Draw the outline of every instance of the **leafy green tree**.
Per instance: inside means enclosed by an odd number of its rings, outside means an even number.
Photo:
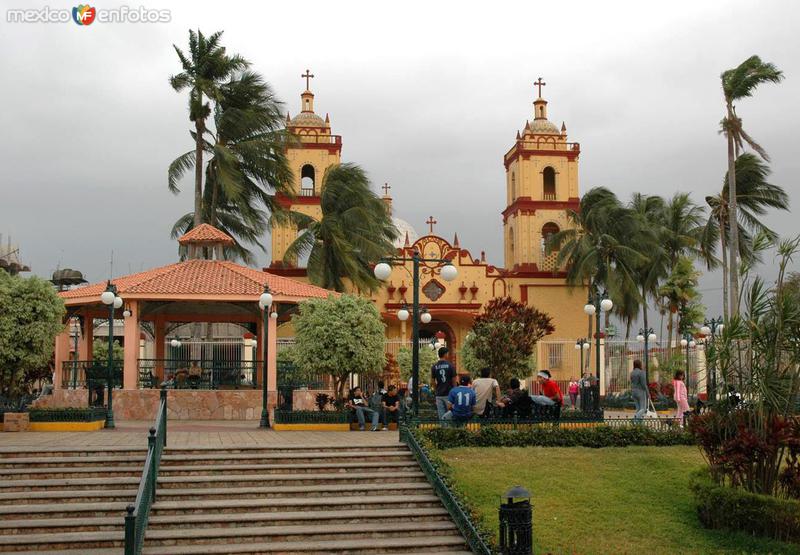
[[[282,105],[270,87],[257,72],[246,70],[233,76],[219,87],[219,100],[214,107],[214,129],[207,130],[204,150],[209,158],[205,169],[206,179],[203,191],[202,220],[226,232],[237,242],[225,252],[228,258],[238,258],[249,264],[255,262],[249,246],[255,246],[263,251],[263,237],[268,228],[269,215],[282,210],[276,201],[276,193],[290,194],[292,177],[285,148],[290,139],[283,127]],[[195,150],[185,153],[172,162],[169,169],[169,182],[171,190],[176,191],[179,179],[195,164]],[[180,218],[173,227],[172,236],[178,237],[194,227],[194,212],[189,212]]]
[[[299,303],[299,312],[292,317],[296,339],[293,356],[295,362],[306,375],[331,375],[337,396],[342,397],[345,384],[350,374],[355,373],[365,378],[376,377],[382,372],[385,362],[385,326],[376,307],[368,299],[351,295],[331,296],[325,299],[313,299]]]
[[[668,278],[659,289],[659,294],[668,313],[668,345],[672,345],[672,340],[675,329],[674,317],[691,304],[698,301],[699,295],[697,290],[698,280],[700,274],[694,267],[692,260],[687,257],[680,257]]]
[[[108,344],[107,340],[95,340],[92,345],[93,356],[93,360],[98,361],[108,361]],[[122,361],[124,358],[124,348],[116,338],[113,342],[112,352],[113,350],[113,359],[117,361]]]
[[[54,352],[55,337],[65,329],[64,319],[65,311],[63,302],[56,294],[51,284],[37,277],[25,278],[11,276],[0,270],[0,394],[9,397],[16,397],[21,393],[25,375],[48,365]]]
[[[220,43],[222,32],[217,32],[208,37],[199,31],[189,30],[188,56],[177,46],[173,45],[181,64],[182,71],[170,77],[170,84],[177,93],[189,89],[189,120],[194,123],[195,128],[192,134],[195,144],[194,157],[195,181],[193,222],[195,226],[203,223],[202,215],[203,185],[203,155],[205,147],[206,122],[212,111],[210,101],[218,101],[221,97],[221,84],[232,75],[248,67],[248,62],[237,55],[228,55],[225,49]],[[170,180],[170,188],[175,193],[175,183]]]
[[[469,345],[464,347],[468,350],[468,356],[477,361],[484,361],[492,370],[493,375],[504,387],[512,377],[526,376],[532,370],[534,362],[533,357],[535,346],[542,338],[555,330],[549,315],[537,309],[515,301],[509,297],[492,299],[487,304],[483,313],[477,316],[473,325]]]
[[[438,355],[436,350],[424,346],[420,346],[419,353],[419,364],[420,378],[421,382],[425,383],[430,373],[430,368],[435,364],[438,359]],[[403,347],[398,350],[397,362],[399,366],[402,380],[408,382],[412,374],[412,350],[408,347]]]
[[[726,110],[726,115],[721,122],[721,132],[726,136],[727,142],[728,170],[728,208],[731,222],[738,222],[736,163],[741,149],[747,144],[765,160],[769,160],[767,153],[743,128],[742,119],[737,115],[735,102],[752,96],[759,85],[766,83],[779,83],[783,78],[783,74],[774,64],[764,62],[757,56],[751,56],[735,68],[724,71],[721,75],[721,80]],[[740,252],[738,226],[731,226],[729,230],[730,235],[728,256],[730,268],[730,314],[735,316],[738,312],[739,287],[738,256]]]
[[[294,264],[297,259],[308,253],[307,271],[310,281],[316,285],[341,292],[347,290],[347,279],[354,289],[361,292],[373,292],[381,286],[372,273],[372,266],[384,256],[391,254],[394,250],[393,242],[398,233],[383,202],[371,189],[366,173],[358,166],[350,163],[331,166],[326,170],[323,180],[321,198],[322,217],[318,221],[306,215],[292,212],[290,218],[299,229],[303,230],[287,250],[284,256],[284,263]]]
[[[767,164],[751,153],[744,153],[738,157],[735,163],[737,209],[736,214],[739,258],[746,264],[753,255],[754,237],[760,233],[775,239],[776,233],[765,225],[764,218],[770,208],[788,211],[789,205],[788,195],[782,187],[768,182],[770,169]],[[726,318],[730,313],[729,276],[730,270],[728,252],[731,224],[731,211],[729,207],[729,173],[725,174],[721,192],[705,199],[710,209],[704,231],[704,244],[719,240],[721,248],[720,258],[723,274],[723,310]]]

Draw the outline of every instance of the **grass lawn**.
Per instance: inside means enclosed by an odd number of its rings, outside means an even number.
[[[512,486],[520,484],[533,494],[535,553],[590,555],[616,554],[738,554],[747,553],[799,554],[800,546],[754,538],[746,535],[703,529],[699,523],[688,486],[688,474],[704,464],[696,447],[639,447],[592,449],[587,448],[463,448],[440,451],[443,457],[453,469],[458,485],[496,533],[499,496]]]

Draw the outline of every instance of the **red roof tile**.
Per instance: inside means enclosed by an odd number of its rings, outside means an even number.
[[[221,243],[231,245],[235,243],[233,239],[228,235],[220,230],[209,224],[203,223],[188,232],[178,239],[179,244],[183,245],[193,243]]]
[[[229,261],[194,259],[126,276],[119,277],[111,280],[117,287],[119,295],[123,297],[127,294],[142,296],[149,294],[162,295],[166,294],[207,296],[212,295],[243,295],[256,297],[263,292],[264,286],[267,282],[273,294],[299,298],[323,298],[328,296],[332,291],[295,280],[239,265]],[[106,289],[106,282],[101,282],[59,293],[63,299],[99,299],[99,295]]]

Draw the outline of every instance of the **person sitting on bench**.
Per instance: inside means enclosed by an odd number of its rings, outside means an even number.
[[[466,423],[473,417],[473,408],[476,403],[476,395],[475,391],[471,386],[471,379],[469,375],[462,375],[459,379],[459,385],[450,390],[447,401],[448,411],[443,417],[443,420],[452,420],[458,423]]]
[[[515,413],[519,418],[530,418],[531,416],[533,401],[526,391],[521,389],[521,384],[518,378],[513,378],[509,381],[510,389],[502,399],[497,404],[502,410],[502,416],[506,418],[512,417]]]
[[[359,424],[359,428],[361,431],[365,431],[365,415],[369,415],[371,419],[371,431],[377,431],[380,414],[367,406],[367,402],[364,398],[362,391],[360,387],[356,387],[351,390],[346,406],[355,412]]]
[[[383,429],[384,431],[388,429],[389,422],[399,423],[400,407],[400,399],[396,385],[390,385],[385,395],[383,395],[382,404]]]

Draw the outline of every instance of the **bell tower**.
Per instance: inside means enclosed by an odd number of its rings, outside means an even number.
[[[556,253],[546,255],[544,246],[548,237],[570,225],[567,216],[567,209],[577,210],[579,203],[578,172],[579,144],[567,141],[566,126],[562,123],[561,130],[548,120],[547,107],[548,103],[542,96],[542,87],[546,85],[540,77],[533,85],[538,88],[537,98],[533,103],[533,121],[526,121],[522,133],[518,131],[513,145],[504,157],[507,203],[503,212],[504,250],[505,269],[519,273],[552,273],[560,270],[555,265]]]
[[[301,95],[301,112],[293,118],[287,113],[286,127],[291,137],[286,153],[292,173],[290,188],[293,192],[293,198],[283,195],[277,195],[277,201],[287,209],[305,214],[317,219],[321,217],[320,198],[325,172],[329,167],[340,163],[342,143],[341,136],[332,134],[329,115],[324,120],[314,112],[314,95],[310,89],[310,79],[315,77],[307,70],[301,76],[306,82],[306,89]],[[283,256],[288,247],[297,237],[299,230],[292,224],[274,225],[271,235],[271,268],[284,268]],[[290,267],[297,266],[295,261]]]

